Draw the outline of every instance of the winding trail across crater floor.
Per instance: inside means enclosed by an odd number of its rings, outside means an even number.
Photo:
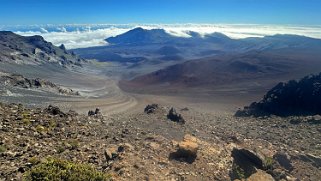
[[[103,115],[106,116],[125,112],[135,107],[138,103],[136,98],[126,93],[119,89],[117,85],[117,80],[107,79],[107,78],[103,80],[101,78],[99,82],[96,78],[96,80],[101,87],[95,87],[90,89],[89,87],[78,87],[77,89],[83,97],[76,97],[64,99],[55,99],[54,103],[63,107],[66,109],[70,109],[75,110],[80,113],[86,113],[90,110],[94,110],[95,108],[99,108]]]

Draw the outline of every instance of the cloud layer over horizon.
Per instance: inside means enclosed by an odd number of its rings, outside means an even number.
[[[9,30],[21,35],[27,36],[38,35],[43,36],[46,40],[51,42],[55,45],[64,44],[69,49],[107,45],[104,39],[109,37],[118,35],[137,27],[141,27],[147,29],[153,29],[157,28],[164,29],[169,33],[176,36],[188,37],[187,31],[192,31],[197,32],[203,35],[215,32],[219,32],[236,39],[251,37],[261,37],[269,35],[282,34],[293,34],[306,36],[321,39],[321,26],[308,26],[262,25],[240,24],[139,24],[135,25],[131,24],[117,25],[98,25],[44,25],[22,26],[6,26],[0,27],[0,30]]]

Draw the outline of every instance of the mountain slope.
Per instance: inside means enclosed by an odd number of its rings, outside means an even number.
[[[288,76],[297,77],[298,75],[307,74],[314,72],[321,71],[321,52],[299,51],[299,52],[289,49],[284,49],[282,50],[252,51],[244,53],[219,56],[197,60],[193,60],[171,66],[145,75],[137,77],[127,82],[130,85],[137,87],[144,87],[162,85],[167,85],[167,87],[214,87],[220,85],[224,85],[253,80],[258,78],[265,79],[282,79],[282,76]]]
[[[56,63],[65,66],[71,66],[73,65],[80,66],[84,59],[78,57],[73,53],[67,51],[63,44],[59,47],[54,46],[52,43],[46,41],[40,36],[36,36],[26,37],[18,35],[8,31],[0,31],[0,62],[5,62],[21,64],[37,64]]]

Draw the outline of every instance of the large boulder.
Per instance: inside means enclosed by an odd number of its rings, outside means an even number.
[[[281,166],[287,170],[289,170],[289,171],[293,170],[293,166],[292,164],[290,155],[284,152],[277,152],[273,157]]]
[[[182,161],[184,161],[190,163],[194,162],[195,158],[196,159],[199,146],[196,138],[192,136],[187,134],[186,136],[185,134],[183,141],[182,141],[177,144],[177,148],[176,152],[172,153],[171,153],[170,157],[177,160]]]
[[[198,146],[197,141],[196,143],[196,138],[190,135],[185,135],[183,141],[179,142],[178,147],[178,152],[179,152],[181,156],[186,157],[195,157],[197,156]]]
[[[303,155],[299,155],[299,159],[305,162],[307,162],[314,166],[318,168],[321,168],[321,157],[316,156],[311,154],[301,154]]]
[[[247,178],[253,174],[256,173],[257,169],[265,170],[266,166],[265,162],[266,162],[265,156],[258,152],[251,150],[243,148],[237,149],[239,148],[235,148],[232,150],[233,164],[232,172],[231,174],[233,179],[240,179],[244,177]]]

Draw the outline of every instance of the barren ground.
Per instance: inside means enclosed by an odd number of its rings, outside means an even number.
[[[46,74],[40,69],[31,76],[43,75],[48,79],[56,83],[79,91],[82,96],[65,96],[51,95],[41,92],[36,93],[32,90],[11,90],[11,92],[24,95],[20,97],[0,96],[3,102],[20,102],[26,104],[30,107],[40,107],[44,108],[51,104],[57,105],[64,111],[71,109],[86,115],[89,110],[93,110],[98,107],[105,117],[97,120],[83,116],[70,119],[71,123],[65,124],[66,130],[60,130],[61,134],[50,133],[41,133],[36,136],[30,136],[35,130],[30,126],[22,129],[31,130],[18,138],[20,128],[15,130],[13,126],[7,127],[8,133],[2,132],[0,136],[5,144],[16,143],[26,140],[31,150],[21,151],[24,149],[15,144],[7,147],[15,153],[1,158],[1,170],[5,170],[0,179],[20,178],[17,169],[25,166],[29,158],[36,156],[42,157],[53,156],[88,163],[105,172],[112,174],[116,180],[231,180],[231,173],[233,161],[231,154],[232,148],[247,148],[264,154],[268,159],[278,152],[285,152],[291,156],[290,162],[295,169],[289,170],[279,166],[271,173],[284,175],[275,177],[277,181],[287,177],[294,177],[300,180],[319,180],[321,176],[320,165],[321,149],[320,124],[311,124],[305,117],[283,118],[275,117],[251,118],[236,118],[232,115],[238,108],[260,99],[270,85],[249,86],[256,85],[255,81],[248,82],[247,90],[244,85],[221,87],[211,91],[200,89],[189,92],[166,92],[161,95],[141,93],[129,93],[120,89],[117,84],[118,78],[107,76],[100,71],[65,73],[57,72],[53,69],[51,73]],[[170,156],[176,149],[175,144],[183,139],[185,134],[194,135],[200,148],[195,161],[190,163],[174,159]],[[22,126],[19,122],[15,122],[16,107],[0,109],[3,120],[8,120],[2,126],[12,125]],[[120,154],[118,158],[106,164],[104,150],[125,145],[125,151]],[[174,107],[185,117],[186,123],[182,125],[168,120],[166,116],[170,107]],[[63,140],[72,138],[79,140],[79,147],[75,150],[67,148],[64,152],[57,152],[55,145],[62,145]],[[143,111],[145,106],[155,102],[161,106],[155,113],[147,115]],[[13,114],[7,116],[3,113],[7,110],[11,110]],[[297,125],[290,122],[294,120],[301,120]],[[24,154],[16,157],[15,152]],[[31,113],[36,111],[25,109]],[[72,137],[64,137],[69,133]]]

